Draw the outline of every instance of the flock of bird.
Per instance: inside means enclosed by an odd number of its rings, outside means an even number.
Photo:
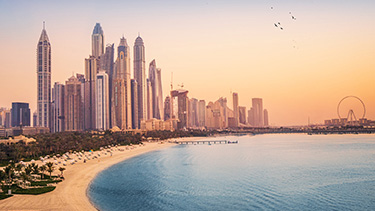
[[[274,23],[274,25],[275,27],[281,29],[279,30],[284,30],[284,28],[282,27],[280,22],[276,22],[278,23]],[[293,15],[292,14],[290,11],[289,14],[290,15],[292,20],[297,20],[297,18]],[[272,10],[275,8],[271,7]]]

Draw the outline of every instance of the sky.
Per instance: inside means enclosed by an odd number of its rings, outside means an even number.
[[[166,97],[170,90],[172,71],[174,89],[182,85],[189,91],[188,97],[213,101],[226,96],[230,108],[232,108],[232,92],[238,92],[240,105],[250,109],[252,98],[263,98],[263,106],[268,110],[270,124],[279,126],[302,125],[307,124],[308,120],[312,123],[323,123],[325,119],[337,118],[337,105],[342,98],[349,95],[357,96],[365,103],[367,119],[375,119],[375,1],[369,0],[321,0],[299,1],[295,0],[277,1],[254,0],[212,1],[191,0],[187,1],[172,0],[106,1],[21,1],[0,0],[0,107],[11,107],[11,102],[29,102],[32,111],[36,110],[37,79],[36,68],[36,47],[45,20],[47,33],[52,47],[52,84],[57,81],[63,83],[73,74],[84,73],[84,60],[91,52],[91,36],[95,23],[99,22],[104,30],[105,43],[114,43],[117,49],[121,35],[125,36],[133,54],[134,41],[138,34],[143,38],[145,45],[147,74],[149,63],[154,59],[162,71],[163,92]],[[363,111],[361,104],[350,98],[340,112],[345,116],[349,109],[353,109],[356,115],[362,117]]]

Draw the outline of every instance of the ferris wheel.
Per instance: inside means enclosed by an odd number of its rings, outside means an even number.
[[[357,106],[357,111],[356,109],[357,115],[362,114],[360,119],[364,119],[366,112],[366,108],[364,103],[359,97],[355,96],[347,96],[343,98],[342,98],[338,104],[337,108],[337,112],[339,119],[342,124],[349,125],[353,125],[351,126],[357,125],[360,123],[359,122],[352,106],[353,103],[359,104],[359,106]],[[352,104],[349,104],[344,109],[342,105],[350,101],[351,101]],[[346,112],[347,110],[347,114],[346,119],[342,117],[343,112]],[[358,107],[361,107],[362,112],[361,113]]]

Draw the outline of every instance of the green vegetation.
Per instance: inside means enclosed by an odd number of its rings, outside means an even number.
[[[56,187],[51,186],[39,188],[34,188],[26,189],[22,188],[15,184],[14,183],[11,187],[12,191],[12,194],[24,194],[37,195],[53,191],[55,188]],[[3,191],[7,193],[9,188],[9,186],[2,186]]]
[[[47,186],[49,184],[56,184],[60,182],[62,182],[62,180],[47,180],[45,181],[33,181],[29,182],[31,183],[31,186]]]
[[[14,195],[8,195],[4,193],[0,193],[0,200],[8,198],[12,196]]]

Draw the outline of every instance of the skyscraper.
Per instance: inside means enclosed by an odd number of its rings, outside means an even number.
[[[152,91],[152,100],[153,118],[164,120],[163,98],[162,88],[161,73],[161,69],[156,67],[156,63],[154,59],[150,64],[149,71],[149,79],[151,83]]]
[[[171,99],[168,95],[165,99],[164,104],[164,120],[167,120],[171,118],[172,117],[171,110]]]
[[[153,118],[153,92],[150,79],[147,79],[147,93],[146,97],[147,97],[146,103],[147,107],[147,117],[146,119],[148,120]]]
[[[92,56],[99,59],[102,55],[104,52],[104,35],[101,25],[100,27],[100,23],[96,23],[96,24],[93,31],[92,38]]]
[[[238,93],[235,93],[234,91],[233,96],[233,109],[234,113],[235,125],[237,127],[239,123],[239,111],[238,106],[239,104]]]
[[[145,50],[144,43],[141,37],[139,36],[138,36],[135,41],[134,48],[134,77],[138,84],[137,90],[138,92],[138,128],[140,128],[140,122],[141,120],[145,120],[147,116],[147,104],[146,100],[147,84],[145,70]]]
[[[206,112],[205,114],[206,109],[206,105],[205,100],[200,100],[198,104],[198,123],[199,127],[205,127],[206,123],[205,124],[205,120]]]
[[[95,122],[96,116],[95,112],[96,104],[95,96],[96,97],[95,91],[96,87],[96,79],[97,73],[99,69],[99,62],[97,58],[93,56],[91,56],[87,59],[85,59],[85,100],[85,116],[85,129],[91,130],[96,128],[96,124]]]
[[[193,98],[189,100],[189,127],[198,127],[198,100],[194,98]]]
[[[108,44],[105,49],[105,52],[100,60],[101,65],[101,69],[105,71],[108,75],[109,83],[108,89],[109,89],[109,126],[111,129],[112,125],[112,114],[111,116],[112,108],[112,84],[113,80],[114,64],[114,44]]]
[[[51,46],[44,24],[43,29],[39,40],[37,46],[37,85],[38,88],[37,93],[37,105],[38,121],[38,125],[42,127],[50,127],[50,114],[51,108],[50,110],[51,96]]]
[[[179,121],[177,125],[178,129],[182,129],[188,127],[189,117],[189,100],[187,96],[188,92],[189,91],[185,90],[179,89],[181,90],[172,90],[171,93],[171,99],[172,97],[171,103],[171,107],[172,119],[174,115],[176,117],[177,117]],[[177,106],[175,104],[176,102]]]
[[[114,70],[112,86],[112,126],[116,126],[122,129],[131,129],[132,127],[131,92],[130,66],[130,50],[124,37],[120,38],[120,43],[118,47],[118,56],[115,63]]]
[[[11,117],[11,123],[12,127],[23,126],[30,126],[30,112],[29,105],[28,103],[14,102],[13,104],[12,102]]]
[[[82,102],[81,95],[82,97],[81,88],[81,83],[76,77],[72,76],[66,81],[65,88],[64,111],[65,109],[65,130],[68,131],[81,131],[83,128],[83,113],[82,106],[83,108]]]
[[[61,83],[55,82],[54,86],[52,89],[52,94],[51,117],[52,115],[51,122],[51,131],[55,133],[64,131],[65,126],[64,115],[64,102],[65,94],[64,90],[65,86]]]
[[[269,126],[268,113],[267,109],[264,109],[264,126]]]
[[[253,98],[252,101],[252,105],[254,121],[254,125],[252,126],[260,127],[264,126],[263,109],[263,105],[262,98]]]
[[[138,129],[139,122],[138,117],[138,89],[137,91],[138,86],[137,81],[134,79],[132,79],[131,82],[131,97],[132,121],[132,128],[134,129]]]
[[[97,74],[96,89],[96,129],[102,130],[106,130],[109,129],[109,79],[108,74],[105,73],[105,71],[101,71]]]
[[[80,89],[81,93],[81,98],[80,96],[81,102],[81,115],[82,115],[80,123],[81,124],[80,128],[82,128],[82,131],[85,127],[85,96],[85,78],[84,74],[78,74],[77,72],[76,77],[81,84],[80,83],[81,87]]]
[[[244,124],[246,124],[246,107],[242,106],[238,106],[239,114],[239,123]]]

